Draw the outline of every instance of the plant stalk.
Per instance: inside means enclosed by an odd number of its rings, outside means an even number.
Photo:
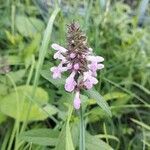
[[[80,139],[79,150],[85,150],[85,127],[84,123],[83,110],[81,105],[80,110]]]

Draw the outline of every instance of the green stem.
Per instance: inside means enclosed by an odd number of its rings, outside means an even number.
[[[84,120],[82,106],[80,109],[80,145],[79,150],[85,150],[85,131]]]

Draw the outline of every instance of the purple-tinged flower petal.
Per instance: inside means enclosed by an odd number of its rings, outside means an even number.
[[[92,63],[88,65],[89,69],[93,72],[97,72],[96,71],[104,68],[104,65],[103,64],[99,64],[96,62],[92,62]]]
[[[94,50],[91,48],[89,48],[89,51],[92,52]]]
[[[86,89],[90,89],[94,86],[93,85],[89,80],[87,80],[84,82],[84,86],[85,84]]]
[[[62,63],[60,63],[57,67],[53,67],[50,69],[53,73],[53,77],[54,79],[59,78],[61,78],[61,73],[67,71],[69,69],[66,67],[62,67]]]
[[[65,88],[66,91],[71,92],[72,92],[77,84],[75,80],[74,81],[75,72],[72,72],[70,76],[66,79]]]
[[[52,48],[56,50],[62,52],[60,53],[65,53],[67,50],[68,52],[68,50],[61,46],[55,43],[51,45]]]
[[[98,66],[97,62],[92,62],[92,63],[88,65],[89,69],[93,72],[96,72],[97,68],[98,70]]]
[[[74,102],[74,108],[78,110],[79,109],[80,109],[81,100],[80,99],[80,94],[78,90],[75,95]]]
[[[72,64],[70,63],[68,63],[67,66],[68,69],[71,69],[72,68]]]
[[[83,79],[84,81],[92,76],[92,72],[90,71],[86,72],[84,72],[83,77]]]
[[[104,58],[100,56],[87,56],[87,60],[88,60],[92,62],[98,62],[96,63],[100,62],[103,62],[104,60]]]
[[[96,83],[97,85],[98,81],[95,77],[92,77],[89,79],[91,83],[95,85]]]
[[[60,51],[56,52],[54,55],[54,59],[56,59],[63,60],[65,63],[66,59],[60,52]]]
[[[103,69],[104,67],[104,65],[102,64],[98,64],[98,68],[97,66],[98,69]]]
[[[58,67],[53,67],[50,69],[53,73],[53,77],[54,79],[59,78],[61,78],[61,69]]]
[[[79,65],[77,62],[75,65],[74,63],[74,70],[78,70],[80,66]]]
[[[85,71],[83,78],[84,84],[87,89],[91,89],[93,86],[94,85],[98,83],[98,80],[96,78],[92,76],[92,72],[90,71],[86,72]]]
[[[70,55],[70,59],[71,57],[72,59],[76,57],[76,54],[75,53],[71,53]]]
[[[84,84],[87,89],[91,89],[93,86],[94,85],[98,83],[98,80],[96,78],[92,77],[90,78],[89,78],[86,80],[85,80]]]

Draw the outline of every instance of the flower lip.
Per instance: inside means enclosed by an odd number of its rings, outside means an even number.
[[[104,58],[100,56],[87,56],[87,60],[88,60],[92,62],[98,62],[96,63],[100,62],[103,62],[104,60]]]
[[[66,61],[66,58],[62,55],[60,51],[57,51],[54,55],[54,57],[53,55],[54,59],[58,59],[64,61]]]
[[[62,52],[60,53],[64,53],[68,51],[68,50],[61,46],[55,43],[51,45],[52,48],[56,50]]]
[[[76,73],[74,72],[73,71],[67,79],[66,78],[65,89],[66,91],[71,92],[74,90],[76,85],[77,85],[76,80],[75,82],[74,77]]]
[[[90,71],[86,72],[85,71],[83,79],[85,87],[88,89],[91,89],[93,86],[94,85],[98,83],[98,80],[94,77],[93,76],[92,74],[94,74]]]
[[[53,67],[50,69],[53,73],[53,77],[54,79],[59,78],[61,78],[61,71],[59,67]]]
[[[70,59],[71,57],[72,59],[76,57],[76,54],[75,53],[71,53],[70,55]]]
[[[77,63],[75,64],[74,65],[74,69],[77,70],[80,68],[79,64]]]

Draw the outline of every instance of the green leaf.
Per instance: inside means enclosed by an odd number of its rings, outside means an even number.
[[[108,100],[117,99],[123,99],[128,97],[129,95],[123,92],[119,92],[116,91],[108,93],[103,96],[106,101]]]
[[[100,139],[95,136],[90,135],[89,133],[86,133],[86,149],[89,150],[94,150],[92,149],[97,150],[113,150],[109,145]]]
[[[28,17],[24,15],[25,16],[21,15],[17,15],[16,18],[16,26],[19,32],[24,36],[29,37],[27,36],[31,37],[33,36],[38,32],[42,31],[42,30],[44,27],[44,23],[40,20],[36,18],[30,17]]]
[[[59,87],[65,84],[65,78],[63,77],[60,79],[53,79],[52,74],[49,70],[47,71],[48,70],[45,70],[41,71],[41,73],[42,77],[49,81],[50,82],[57,87]]]
[[[23,64],[23,62],[21,58],[22,57],[20,57],[16,55],[10,55],[8,56],[4,56],[3,59],[5,59],[7,64],[12,65],[19,65]],[[2,67],[6,64],[0,64],[0,67]]]
[[[42,128],[44,129],[35,129],[24,132],[19,136],[20,141],[21,140],[35,144],[47,146],[55,146],[57,142],[59,133],[57,130],[48,129],[44,128],[46,129]]]
[[[25,59],[32,56],[36,51],[38,46],[39,46],[41,38],[41,35],[40,34],[36,34],[36,35],[29,45],[25,48],[22,55],[23,55],[24,59]]]
[[[25,69],[19,69],[21,70],[9,72],[8,75],[10,75],[13,81],[16,82],[20,81],[23,77],[25,74]]]
[[[148,130],[150,130],[150,126],[144,123],[137,120],[133,118],[131,118],[132,121],[138,125],[139,125],[144,128]]]
[[[7,117],[3,114],[0,112],[0,124],[4,122],[5,120],[6,122]]]
[[[6,94],[7,94],[7,90],[9,90],[6,88],[9,88],[5,85],[7,84],[2,84],[0,83],[0,101],[2,99],[1,96],[2,96]],[[0,77],[1,77],[3,78],[1,78],[0,79],[0,81],[3,80],[4,80],[6,79],[1,76]]]
[[[105,100],[106,101],[113,100],[114,99],[119,100],[117,102],[117,106],[119,104],[123,104],[127,102],[129,100],[130,96],[127,94],[123,92],[113,91],[114,92],[110,92],[104,95],[103,97]],[[89,104],[95,104],[96,102],[96,100],[91,99],[89,102]]]
[[[107,103],[104,99],[97,91],[92,89],[92,90],[85,91],[90,98],[95,99],[98,105],[110,116],[111,116],[111,112],[109,107]]]
[[[0,101],[0,111],[6,115],[14,118],[17,119],[19,113],[20,122],[21,121],[25,121],[29,112],[28,120],[43,120],[47,118],[49,116],[57,113],[57,109],[53,106],[49,105],[47,105],[48,100],[48,96],[47,92],[43,89],[38,87],[36,90],[35,97],[33,101],[31,101],[29,97],[31,94],[33,87],[31,86],[19,86],[21,87],[17,87],[16,91],[12,91]],[[31,104],[31,109],[30,107]]]

